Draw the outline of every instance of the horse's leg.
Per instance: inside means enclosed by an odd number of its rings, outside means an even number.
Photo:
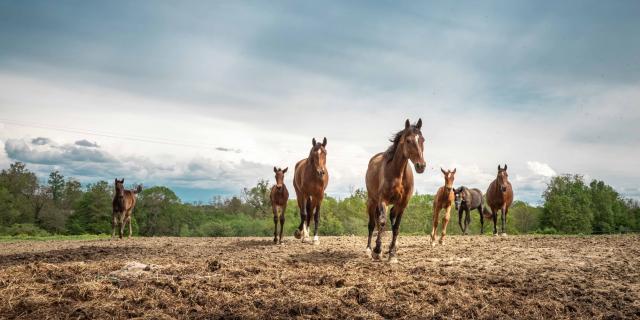
[[[432,224],[431,241],[431,246],[434,247],[436,243],[435,238],[436,240],[436,231],[437,231],[440,208],[438,206],[434,206],[434,208],[432,220]]]
[[[397,261],[396,255],[397,251],[397,239],[399,232],[399,225],[400,225],[403,213],[403,210],[397,210],[395,220],[393,224],[392,225],[392,239],[391,244],[389,250],[389,262],[392,263],[396,263]],[[395,210],[395,205],[392,209],[392,212],[394,208]]]
[[[491,207],[491,211],[493,215],[492,217],[494,229],[493,227],[493,235],[496,236],[497,236],[497,212],[492,208]]]
[[[395,205],[390,209],[390,221],[392,227],[394,224],[394,222],[396,218]]]
[[[380,260],[382,242],[382,238],[384,234],[385,230],[386,222],[386,205],[381,203],[377,208],[377,212],[378,216],[376,217],[378,221],[378,232],[376,240],[376,245],[373,251],[372,257],[376,260]]]
[[[118,221],[117,216],[117,212],[114,211],[112,214],[112,235],[111,237],[112,239],[115,238],[115,234]]]
[[[459,219],[458,220],[461,231],[464,233],[465,229],[463,226],[463,207],[461,204],[458,208],[458,215]]]
[[[480,220],[481,226],[481,233],[479,234],[483,235],[484,233],[484,219],[483,210],[482,212],[483,207],[480,207],[478,208]]]
[[[131,220],[132,214],[130,209],[129,211],[126,220],[126,221],[128,224],[129,228],[129,232],[128,239],[131,239],[132,233],[132,229]]]
[[[315,245],[319,245],[318,229],[320,214],[321,201],[318,201],[317,205],[316,203],[314,218],[314,233],[313,244]]]
[[[306,209],[307,204],[306,206],[307,199],[301,194],[297,194],[298,199],[297,199],[300,212],[300,223],[294,235],[297,239],[302,239],[302,242],[304,242],[304,236],[306,217],[307,216]]]
[[[119,227],[120,229],[119,234],[119,238],[121,239],[123,238],[125,223],[125,212],[121,212],[120,214],[119,221]]]
[[[279,216],[280,224],[279,242],[281,245],[282,241],[282,238],[285,221],[286,205],[287,207],[286,203],[281,207],[280,218]]]
[[[311,222],[311,219],[314,214],[314,206],[313,201],[315,201],[315,199],[309,196],[307,199],[306,206],[306,220],[305,225],[304,236],[305,240],[309,240],[309,236],[310,234],[309,230]]]
[[[501,234],[502,236],[506,236],[507,235],[505,230],[507,210],[504,205],[501,209]]]
[[[274,234],[273,232],[274,237],[273,242],[276,243],[277,243],[278,239],[277,240],[278,224],[278,209],[276,205],[272,205],[273,218],[274,226]]]
[[[446,235],[447,228],[450,218],[451,205],[449,205],[449,206],[445,208],[445,214],[442,220],[442,224],[441,237],[439,241],[440,245],[444,245],[444,239]]]
[[[464,231],[464,235],[467,235],[468,233],[467,231],[469,226],[471,222],[471,215],[470,211],[472,211],[467,207],[465,210],[465,220]]]
[[[371,201],[368,201],[367,205],[367,209],[369,217],[368,228],[368,237],[366,251],[367,256],[371,257],[371,241],[373,232],[375,228],[375,215],[377,207],[377,205]]]

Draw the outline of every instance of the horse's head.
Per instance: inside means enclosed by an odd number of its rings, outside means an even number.
[[[116,177],[115,182],[115,195],[118,196],[123,197],[125,189],[124,188],[124,178],[120,180],[119,181]]]
[[[464,186],[462,186],[454,190],[455,198],[455,206],[456,210],[459,208],[462,203],[463,202],[467,201],[467,194]]]
[[[445,171],[445,170],[441,168],[441,172],[443,173],[445,180],[445,186],[447,193],[450,193],[453,189],[453,184],[455,176],[456,170],[456,168],[452,169],[454,170],[449,170]]]
[[[326,157],[327,153],[325,148],[327,144],[326,136],[321,143],[317,142],[315,138],[312,139],[312,148],[310,152],[309,159],[313,168],[317,174],[321,177],[327,172],[326,167]]]
[[[287,172],[288,168],[283,169],[279,168],[276,168],[274,165],[274,170],[276,183],[276,187],[279,189],[281,189],[283,187],[284,183],[284,174]]]
[[[506,163],[503,169],[499,164],[498,168],[498,172],[496,180],[497,180],[498,186],[501,192],[506,192],[507,190],[508,185],[509,181],[508,180],[507,166]]]
[[[417,173],[423,173],[426,167],[426,163],[423,156],[424,146],[424,142],[425,140],[421,132],[422,122],[420,118],[415,125],[411,125],[408,118],[405,122],[405,128],[400,145],[403,149],[404,156],[412,161]]]

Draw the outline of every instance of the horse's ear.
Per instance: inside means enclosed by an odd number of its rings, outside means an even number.
[[[453,169],[452,173],[455,174],[457,169],[455,167],[454,170]]]
[[[446,173],[441,167],[441,172],[446,175]]]
[[[121,181],[121,183],[124,183],[124,178],[122,178]]]
[[[405,124],[405,129],[408,129],[410,126],[410,120],[408,119],[406,119]]]
[[[283,173],[286,173],[288,169],[288,167],[286,167],[283,171]]]
[[[416,127],[417,129],[421,129],[422,123],[422,121],[420,117],[417,123],[416,122]]]
[[[498,165],[498,171],[502,170],[500,165]]]
[[[507,164],[506,163],[504,169],[506,172],[507,168]]]
[[[315,138],[312,138],[312,146],[314,146],[315,148],[316,142]]]
[[[118,183],[118,179],[116,177],[115,179],[115,183]]]
[[[274,172],[277,172],[277,168],[274,166],[273,168]]]
[[[327,139],[325,136],[323,139],[322,146],[325,147],[326,147],[327,143]]]

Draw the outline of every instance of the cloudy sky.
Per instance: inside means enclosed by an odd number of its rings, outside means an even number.
[[[546,183],[553,174],[576,173],[611,184],[628,197],[640,198],[638,160],[640,156],[640,3],[636,1],[534,1],[404,2],[256,1],[200,2],[148,1],[0,1],[0,166],[5,169],[12,161],[23,161],[43,179],[53,169],[86,183],[123,176],[127,183],[170,186],[186,201],[208,201],[214,195],[231,195],[263,178],[273,180],[272,166],[291,167],[309,152],[312,137],[328,138],[329,195],[341,197],[364,185],[364,175],[369,157],[387,148],[389,135],[403,127],[404,120],[422,118],[428,169],[415,180],[419,193],[433,193],[444,180],[438,168],[457,168],[456,184],[485,189],[495,176],[498,163],[507,163],[517,199],[538,203]],[[291,190],[291,173],[286,180]]]

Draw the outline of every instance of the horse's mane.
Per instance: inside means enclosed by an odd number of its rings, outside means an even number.
[[[395,154],[397,148],[400,142],[402,137],[406,131],[406,130],[410,130],[414,132],[415,133],[421,133],[419,128],[418,130],[415,125],[411,125],[409,129],[403,129],[394,134],[389,140],[392,143],[384,153],[384,156],[387,161],[388,162],[392,161]]]

